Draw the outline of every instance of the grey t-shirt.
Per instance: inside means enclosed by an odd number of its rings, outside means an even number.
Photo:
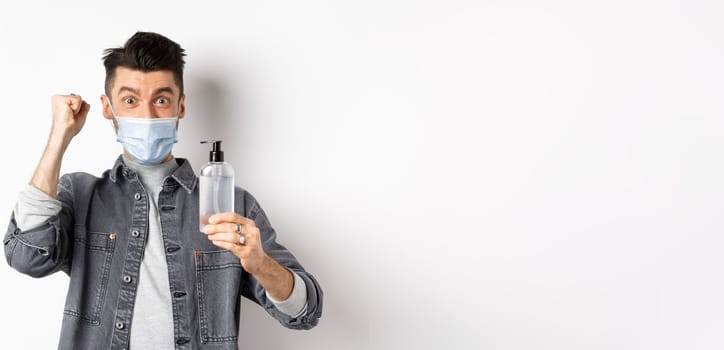
[[[162,187],[164,179],[175,171],[178,166],[177,162],[173,160],[157,165],[145,166],[131,160],[124,159],[127,166],[136,172],[145,190],[150,197],[148,219],[149,217],[148,235],[137,283],[137,295],[134,306],[132,329],[130,336],[130,349],[175,349],[171,295],[166,258],[163,241],[163,234],[157,209],[158,197]]]

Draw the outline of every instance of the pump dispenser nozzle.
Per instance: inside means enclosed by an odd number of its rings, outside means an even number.
[[[209,161],[212,162],[223,162],[224,160],[224,154],[222,150],[221,152],[221,144],[222,140],[215,140],[211,141],[202,141],[200,142],[201,144],[212,143],[212,149],[209,154]]]

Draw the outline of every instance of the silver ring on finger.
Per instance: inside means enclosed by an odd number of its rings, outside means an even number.
[[[245,243],[245,236],[241,235],[239,235],[239,243],[240,245],[244,245]]]
[[[236,233],[240,234],[242,229],[242,225],[240,223],[236,223]]]

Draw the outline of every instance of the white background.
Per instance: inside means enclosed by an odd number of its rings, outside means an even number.
[[[188,115],[181,123],[176,155],[188,157],[196,170],[206,161],[207,147],[197,142],[209,138],[223,138],[227,158],[237,170],[237,184],[251,191],[260,201],[284,243],[319,280],[325,292],[324,314],[318,327],[308,332],[286,330],[255,305],[244,300],[240,345],[248,349],[724,349],[724,161],[724,4],[720,1],[563,1],[313,1],[161,2],[16,2],[0,11],[0,107],[2,163],[0,210],[9,218],[18,192],[29,180],[45,144],[50,124],[50,94],[75,92],[92,103],[89,121],[66,153],[62,172],[83,171],[98,175],[111,166],[120,151],[109,122],[101,117],[99,97],[103,88],[102,49],[122,45],[136,30],[159,31],[188,49],[186,77]],[[68,279],[64,274],[34,279],[0,266],[0,343],[7,349],[49,349],[56,348]]]

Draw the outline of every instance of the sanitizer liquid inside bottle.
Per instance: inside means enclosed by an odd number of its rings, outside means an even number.
[[[224,161],[224,156],[221,150],[221,140],[216,141],[203,141],[200,143],[212,143],[212,149],[209,156],[209,162],[203,165],[200,171],[199,178],[199,228],[201,232],[208,222],[209,217],[217,213],[228,212],[234,212],[234,171],[231,165]]]

